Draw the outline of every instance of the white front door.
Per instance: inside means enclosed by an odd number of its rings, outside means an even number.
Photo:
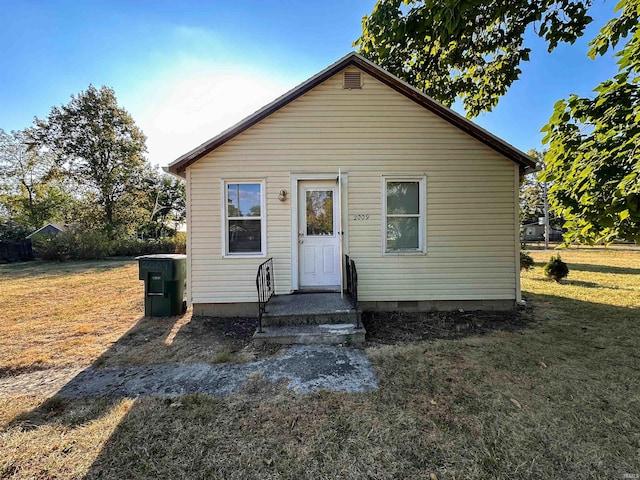
[[[300,181],[298,185],[298,241],[299,263],[299,281],[300,289],[315,289],[340,290],[340,241],[338,229],[338,203],[337,186],[335,180],[325,181]]]

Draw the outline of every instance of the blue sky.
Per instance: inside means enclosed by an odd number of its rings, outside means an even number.
[[[373,8],[375,0],[331,0],[302,2],[289,0],[129,1],[118,0],[102,1],[16,1],[0,3],[0,15],[4,20],[0,35],[0,128],[8,131],[30,127],[35,116],[45,117],[52,107],[69,102],[71,95],[86,89],[89,84],[113,86],[120,105],[127,109],[148,137],[149,159],[154,164],[164,165],[251,113],[352,50],[352,43],[360,34],[361,18]],[[521,149],[542,148],[540,129],[550,116],[555,102],[571,93],[590,96],[593,86],[616,73],[615,60],[610,56],[592,62],[586,56],[588,41],[613,14],[614,2],[597,1],[591,12],[594,22],[584,37],[573,46],[562,45],[549,56],[543,43],[531,35],[532,60],[522,66],[523,74],[495,110],[474,119],[477,123]]]

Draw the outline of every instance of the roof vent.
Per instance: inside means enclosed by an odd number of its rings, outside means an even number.
[[[343,89],[362,89],[362,80],[360,71],[345,71],[343,75]]]

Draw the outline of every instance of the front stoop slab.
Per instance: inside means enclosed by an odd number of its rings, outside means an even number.
[[[259,345],[264,344],[280,344],[284,345],[295,344],[320,344],[335,345],[339,344],[354,345],[360,345],[364,343],[366,331],[364,327],[356,328],[355,324],[349,323],[339,324],[303,325],[287,326],[263,326],[263,333],[255,332],[253,338],[253,342]]]
[[[265,312],[262,318],[262,325],[268,327],[283,326],[291,326],[358,323],[358,312],[354,309],[351,299],[347,296],[343,297],[336,293],[308,293],[306,294],[276,295],[267,303]]]

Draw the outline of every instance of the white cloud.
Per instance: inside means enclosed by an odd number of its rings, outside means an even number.
[[[166,165],[181,155],[194,148],[241,120],[276,98],[293,86],[266,72],[257,72],[248,68],[211,67],[198,62],[188,61],[153,80],[139,89],[131,110],[136,122],[147,136],[148,158],[152,164]]]

